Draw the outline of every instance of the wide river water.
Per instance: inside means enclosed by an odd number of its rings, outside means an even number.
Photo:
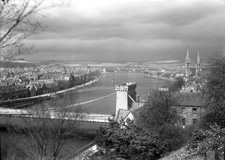
[[[92,86],[86,87],[78,90],[74,92],[74,96],[76,103],[81,103],[87,101],[92,100],[111,94],[115,92],[115,85],[118,85],[127,82],[136,82],[137,86],[136,90],[137,94],[141,96],[141,98],[146,99],[147,96],[149,92],[154,89],[157,89],[157,87],[163,87],[168,85],[168,81],[164,80],[159,80],[157,86],[157,80],[154,78],[150,78],[144,77],[144,73],[125,73],[117,72],[115,73],[104,73],[99,77],[100,79],[98,83]],[[97,101],[86,104],[82,106],[87,109],[87,111],[92,113],[111,114],[115,114],[116,97],[115,95],[111,95],[111,96],[105,98]]]

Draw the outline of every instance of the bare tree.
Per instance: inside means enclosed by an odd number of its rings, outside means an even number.
[[[41,12],[43,10],[48,9],[54,7],[65,6],[69,4],[69,0],[63,1],[63,0],[55,2],[56,1],[46,0],[0,0],[0,47],[1,53],[0,53],[3,58],[9,58],[8,55],[13,56],[20,54],[25,53],[25,50],[22,51],[21,48],[23,48],[22,41],[33,34],[39,33],[39,32],[43,31],[44,27],[42,25],[38,20],[38,16],[45,17]],[[12,50],[13,48],[14,52],[10,51],[11,52],[7,52],[8,50]]]
[[[20,155],[21,159],[38,160],[55,160],[62,156],[62,148],[65,147],[66,143],[69,139],[78,138],[77,129],[80,123],[79,120],[84,117],[81,106],[75,107],[72,105],[73,101],[72,97],[68,96],[60,99],[54,99],[36,106],[34,110],[30,110],[26,113],[33,115],[26,118],[20,118],[19,124],[10,127],[9,130],[12,135],[12,140],[14,151],[19,156],[17,157],[18,160]],[[27,118],[32,117],[34,118]]]

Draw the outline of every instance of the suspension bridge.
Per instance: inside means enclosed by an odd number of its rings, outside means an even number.
[[[108,119],[112,119],[114,115],[106,113],[110,111],[106,108],[106,111],[104,111],[104,105],[101,104],[107,103],[108,99],[112,99],[113,95],[115,98],[116,92],[115,92],[108,95],[97,98],[90,100],[74,104],[72,104],[65,106],[56,106],[48,108],[38,108],[37,109],[38,105],[34,108],[28,109],[13,109],[0,107],[0,116],[16,117],[25,118],[41,118],[56,119],[60,119],[62,118],[61,114],[65,114],[65,112],[69,112],[63,117],[67,120],[74,120],[86,122],[101,123],[107,123]],[[86,112],[78,113],[77,107],[78,108],[79,107],[83,108],[78,112],[84,111]],[[98,112],[98,114],[95,113]],[[42,113],[42,115],[39,114]]]
[[[58,104],[58,103],[54,106],[41,104],[31,107],[33,108],[19,109],[6,108],[0,107],[0,117],[19,118],[25,119],[32,118],[57,120],[62,119],[70,121],[77,121],[91,123],[108,123],[110,119],[127,116],[123,114],[128,112],[123,111],[128,111],[133,108],[138,108],[140,105],[140,101],[136,102],[136,83],[124,83],[126,84],[119,85],[115,87],[116,92],[100,97],[93,99],[73,104],[66,105],[64,104]],[[110,107],[107,106],[111,103]],[[117,115],[120,114],[122,115]],[[0,124],[3,125],[5,124]]]

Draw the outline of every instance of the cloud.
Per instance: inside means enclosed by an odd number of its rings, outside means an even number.
[[[203,19],[213,15],[221,14],[223,12],[225,6],[223,1],[211,1],[213,0],[205,1],[198,0],[194,1],[182,1],[177,0],[177,1],[168,2],[173,4],[164,3],[157,7],[162,9],[162,11],[158,10],[157,9],[156,15],[153,16],[152,19],[150,17],[150,22],[154,21],[163,23],[177,27],[179,27],[185,25],[189,25],[197,22],[202,20]]]
[[[60,59],[59,57],[83,61],[88,60],[129,60],[164,59],[183,58],[184,50],[188,44],[196,53],[198,49],[202,50],[204,55],[208,55],[214,52],[221,52],[225,36],[225,22],[224,18],[225,12],[225,3],[221,0],[210,0],[206,1],[200,0],[170,0],[147,0],[143,1],[133,0],[97,0],[93,1],[89,0],[77,0],[73,8],[62,8],[52,10],[52,14],[48,18],[43,20],[43,23],[48,26],[47,30],[41,34],[32,37],[25,42],[28,44],[34,44],[41,54],[47,53],[46,58]]]

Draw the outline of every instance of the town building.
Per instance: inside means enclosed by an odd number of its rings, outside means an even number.
[[[173,106],[177,111],[177,113],[180,118],[177,125],[184,127],[197,124],[205,112],[206,105],[201,93],[182,92],[172,92],[171,95],[177,102],[177,104]]]
[[[169,92],[172,98],[176,100],[176,104],[172,105],[171,107],[175,108],[178,116],[179,118],[177,123],[175,124],[184,128],[187,126],[193,125],[197,124],[205,112],[205,102],[201,94],[202,93],[182,92]],[[146,102],[140,102],[137,97],[136,90],[136,83],[123,83],[125,84],[117,85],[116,88],[116,114],[115,118],[117,122],[125,121],[127,118],[134,119],[140,115],[140,111],[141,111],[145,103]],[[166,91],[160,91],[163,92],[168,92]]]

